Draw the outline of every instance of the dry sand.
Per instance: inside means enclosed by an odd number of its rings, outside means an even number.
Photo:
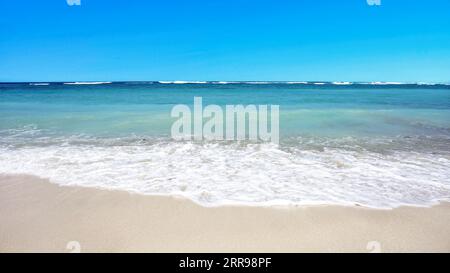
[[[419,251],[434,252],[450,252],[450,207],[448,203],[429,208],[404,207],[391,210],[379,210],[356,207],[322,206],[281,208],[239,207],[204,208],[188,200],[168,197],[146,196],[124,192],[75,187],[62,187],[34,176],[0,176],[0,252],[70,252],[67,248],[71,241],[79,242],[82,252],[303,252],[368,252],[372,250],[384,252],[415,252]]]

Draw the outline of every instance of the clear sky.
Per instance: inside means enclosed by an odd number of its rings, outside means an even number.
[[[377,81],[450,82],[450,0],[381,0],[381,6],[369,6],[365,0],[161,0],[157,1],[129,0],[81,0],[81,6],[68,6],[65,0],[0,0],[0,81],[89,81],[154,80],[268,80]]]

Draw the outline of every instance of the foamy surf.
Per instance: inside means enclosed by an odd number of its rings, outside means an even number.
[[[390,153],[381,153],[359,147],[353,143],[330,145],[318,143],[316,148],[307,147],[314,139],[299,141],[280,147],[270,144],[258,143],[206,143],[178,142],[161,139],[153,140],[69,138],[38,138],[39,132],[32,132],[33,139],[32,143],[14,142],[25,136],[18,133],[9,138],[4,138],[0,148],[0,174],[29,174],[47,178],[58,184],[128,191],[139,194],[184,196],[204,206],[217,206],[226,204],[263,206],[280,205],[311,205],[322,204],[345,205],[358,205],[376,208],[392,208],[404,205],[429,206],[441,200],[450,200],[450,158],[448,154],[437,154],[399,149]],[[352,145],[349,150],[345,145]]]

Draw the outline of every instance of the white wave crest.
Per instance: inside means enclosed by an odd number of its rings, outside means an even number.
[[[250,81],[246,82],[243,83],[247,84],[269,84],[272,82],[262,81]]]
[[[204,81],[182,81],[176,80],[178,81],[158,81],[158,83],[163,84],[205,84],[208,82]]]
[[[68,85],[95,85],[106,84],[110,84],[113,82],[67,82],[63,84]]]
[[[47,83],[29,83],[29,85],[36,86],[47,86],[51,84]]]
[[[337,85],[350,85],[353,83],[349,82],[332,82],[332,84]]]
[[[375,85],[400,85],[405,84],[407,83],[397,82],[372,82],[368,84]]]
[[[219,81],[217,82],[211,82],[214,84],[236,84],[240,82],[232,81]]]
[[[289,81],[291,82],[286,82],[286,84],[308,84],[308,82],[304,81]]]

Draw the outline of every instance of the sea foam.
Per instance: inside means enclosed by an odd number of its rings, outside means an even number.
[[[29,174],[47,178],[61,185],[71,185],[120,190],[152,195],[176,195],[186,197],[204,206],[214,206],[227,204],[258,205],[309,205],[316,204],[359,205],[377,208],[391,208],[403,205],[428,206],[440,200],[450,200],[450,159],[448,155],[439,155],[423,152],[400,150],[384,154],[355,146],[348,150],[344,144],[334,145],[319,144],[318,149],[310,149],[297,144],[282,147],[265,143],[208,143],[176,142],[165,139],[153,140],[107,139],[99,140],[72,138],[40,138],[33,131],[30,143],[12,143],[22,137],[19,133],[4,139],[0,146],[0,173],[11,174]]]

